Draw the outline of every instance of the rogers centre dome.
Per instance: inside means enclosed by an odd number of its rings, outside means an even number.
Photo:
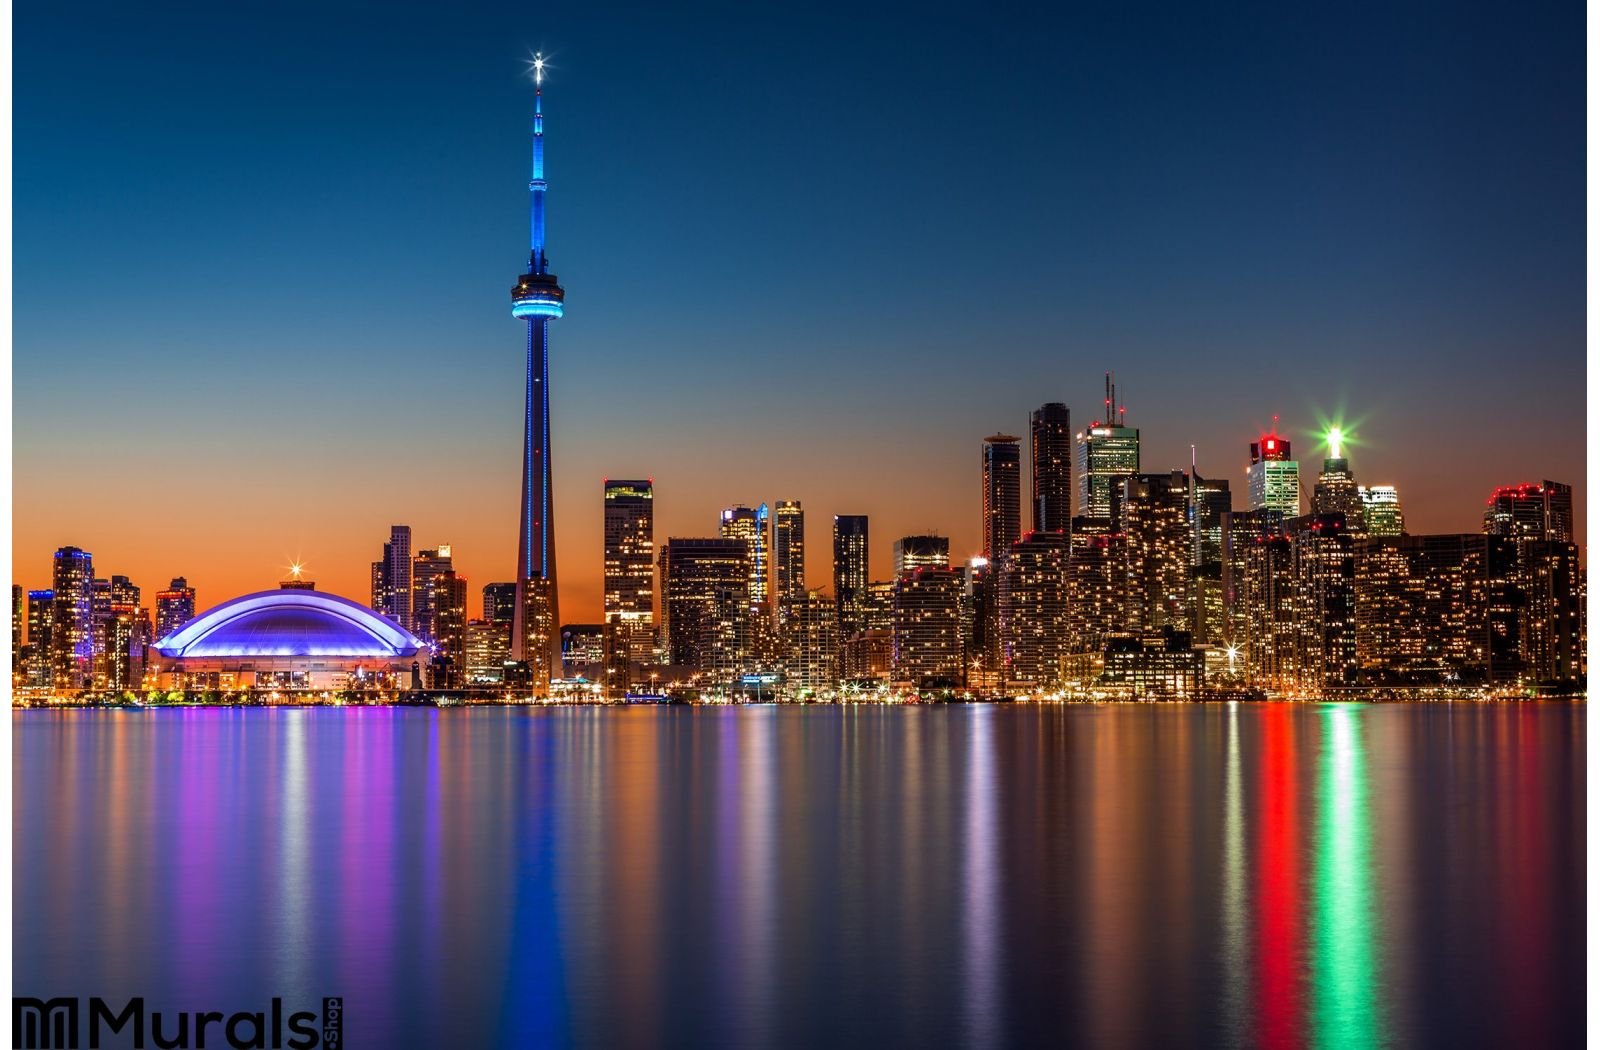
[[[219,689],[260,687],[325,689],[364,686],[383,688],[401,686],[425,643],[385,616],[347,599],[299,586],[244,595],[209,609],[154,644],[154,663],[162,686]]]

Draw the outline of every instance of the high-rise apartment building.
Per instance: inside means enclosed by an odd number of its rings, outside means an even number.
[[[60,694],[69,694],[91,687],[94,668],[94,583],[92,555],[78,548],[69,546],[58,549],[54,554],[52,583],[53,601],[51,640],[52,687]]]
[[[158,639],[164,638],[194,618],[195,614],[195,590],[188,585],[186,577],[171,578],[168,588],[157,593],[156,604],[155,633]]]
[[[774,596],[779,607],[788,600],[806,597],[804,512],[799,500],[780,500],[775,503],[772,524],[774,574]]]
[[[1127,571],[1125,629],[1136,632],[1154,633],[1168,627],[1188,633],[1194,617],[1192,590],[1193,537],[1189,519],[1189,478],[1183,471],[1176,470],[1166,474],[1136,474],[1124,480],[1119,529],[1126,537]]]
[[[949,538],[935,535],[905,536],[895,541],[893,551],[894,576],[897,578],[920,567],[950,568]]]
[[[1018,437],[1002,434],[996,434],[984,439],[982,450],[983,555],[993,561],[1000,559],[1021,534],[1020,446]]]
[[[466,682],[470,685],[495,685],[504,681],[505,664],[509,660],[512,620],[508,618],[502,622],[476,618],[468,622],[466,630]]]
[[[797,694],[831,689],[839,676],[841,651],[835,602],[815,590],[785,599],[782,667],[789,690]]]
[[[1089,683],[1099,674],[1107,640],[1126,629],[1128,565],[1128,542],[1126,534],[1114,529],[1108,519],[1079,514],[1074,520],[1069,532],[1070,547],[1067,565],[1067,608],[1064,645],[1066,679],[1081,685]]]
[[[1371,684],[1428,685],[1509,681],[1520,671],[1518,632],[1513,606],[1503,592],[1513,575],[1517,555],[1511,539],[1480,534],[1370,536],[1358,546],[1356,570],[1356,658],[1361,673]]]
[[[998,572],[998,624],[1004,679],[1011,684],[1053,689],[1063,681],[1068,629],[1068,571],[1070,540],[1065,525],[1062,531],[1030,532],[1013,544]]]
[[[1061,403],[1048,403],[1031,413],[1030,419],[1032,484],[1031,488],[1032,530],[1036,532],[1064,532],[1069,528],[1072,515],[1072,463],[1074,442],[1068,407]]]
[[[913,688],[954,687],[963,681],[963,651],[960,627],[963,580],[959,570],[922,567],[894,581],[892,616],[892,679]]]
[[[412,545],[411,527],[404,525],[392,525],[389,542],[384,543],[382,558],[372,564],[372,608],[407,630],[415,630],[411,607],[412,595]]]
[[[1250,464],[1247,471],[1247,483],[1250,509],[1269,509],[1280,512],[1287,518],[1299,516],[1301,504],[1298,462],[1291,459],[1291,442],[1274,432],[1266,435],[1250,445]]]
[[[723,538],[743,540],[749,549],[748,602],[753,609],[766,608],[769,590],[770,556],[770,517],[767,505],[763,503],[755,508],[736,506],[722,510],[720,522],[720,534]]]
[[[608,480],[604,484],[604,618],[606,623],[615,625],[614,634],[629,659],[639,663],[650,662],[654,645],[655,619],[655,581],[653,527],[653,482],[649,480]]]
[[[1195,469],[1190,472],[1189,520],[1192,540],[1193,589],[1192,596],[1194,609],[1193,642],[1218,646],[1225,638],[1223,568],[1226,546],[1225,530],[1228,525],[1232,509],[1232,497],[1227,480],[1202,478]]]
[[[52,685],[53,667],[52,635],[54,611],[54,592],[50,590],[30,590],[27,597],[28,607],[28,632],[27,636],[28,666],[27,684],[36,688],[44,688]]]
[[[835,515],[833,530],[833,579],[841,636],[846,639],[865,627],[869,572],[868,516],[864,515]]]
[[[743,672],[750,658],[751,610],[749,601],[750,547],[746,540],[735,538],[671,538],[661,547],[660,566],[663,595],[663,616],[670,662],[720,677]]]
[[[453,573],[452,547],[448,545],[441,545],[436,548],[419,550],[411,562],[411,593],[410,604],[413,633],[430,643],[436,643],[440,640],[438,581]]]

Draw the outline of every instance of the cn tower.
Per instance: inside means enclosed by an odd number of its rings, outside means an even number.
[[[548,322],[563,315],[564,291],[549,268],[545,248],[545,192],[542,114],[542,81],[546,63],[540,53],[531,62],[536,88],[533,127],[531,194],[531,247],[528,272],[521,275],[511,292],[514,317],[527,322],[525,421],[517,563],[516,594],[512,643],[513,658],[537,667],[537,654],[525,651],[528,640],[525,618],[528,608],[530,583],[547,601],[544,617],[552,678],[561,675],[561,662],[553,511],[548,340]]]

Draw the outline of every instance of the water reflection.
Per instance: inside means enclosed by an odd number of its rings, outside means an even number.
[[[25,994],[135,995],[192,1008],[245,1009],[271,997],[346,996],[351,1036],[371,1045],[1192,1045],[1292,1047],[1575,1045],[1583,1037],[1583,705],[1376,707],[1246,704],[1196,707],[655,710],[332,710],[19,713],[14,716],[15,980]]]

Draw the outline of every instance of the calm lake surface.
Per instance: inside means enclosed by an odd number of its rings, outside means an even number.
[[[981,1046],[1546,1047],[1581,1044],[1585,1017],[1585,707],[1579,703],[1427,705],[1159,705],[597,709],[219,709],[13,713],[15,977],[18,995],[145,996],[150,1009],[238,1011],[344,996],[350,1047],[627,1046]]]

